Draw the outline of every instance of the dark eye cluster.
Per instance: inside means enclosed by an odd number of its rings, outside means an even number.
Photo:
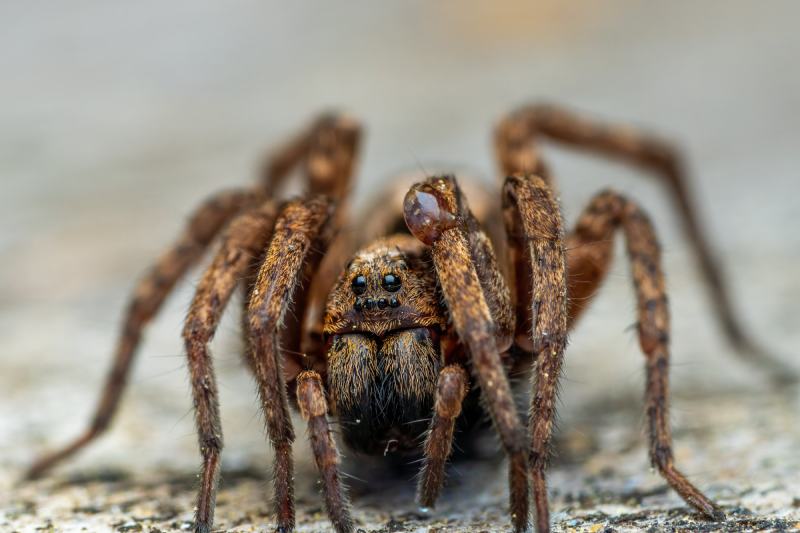
[[[400,306],[399,300],[394,295],[390,298],[382,298],[376,299],[370,298],[362,299],[357,297],[354,307],[356,311],[371,310],[376,308],[381,309],[388,307],[396,308]],[[399,291],[402,285],[400,277],[396,274],[392,273],[386,273],[381,280],[381,285],[383,289],[389,292],[395,292]],[[357,296],[363,295],[367,289],[367,278],[362,274],[354,276],[351,282],[351,290]]]

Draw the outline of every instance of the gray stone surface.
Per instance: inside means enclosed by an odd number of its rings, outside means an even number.
[[[544,99],[562,102],[600,115],[657,127],[687,149],[696,177],[693,189],[736,295],[737,306],[756,335],[798,368],[800,219],[797,141],[800,136],[800,36],[795,32],[800,6],[792,2],[630,3],[437,2],[370,3],[157,2],[3,3],[0,7],[0,376],[0,531],[179,531],[189,526],[198,461],[179,331],[193,283],[184,282],[149,332],[119,416],[108,436],[50,477],[34,484],[14,484],[33,455],[76,434],[88,417],[106,368],[119,317],[133,280],[172,238],[193,205],[210,191],[249,180],[260,153],[318,110],[333,104],[358,114],[370,127],[356,195],[362,200],[403,168],[448,167],[492,178],[489,129],[499,115],[521,102]],[[572,221],[595,190],[611,184],[641,201],[653,216],[663,240],[674,320],[673,413],[677,461],[694,481],[725,507],[730,519],[724,524],[703,523],[648,467],[641,409],[642,364],[632,331],[633,311],[627,268],[620,260],[593,308],[572,337],[562,396],[558,454],[551,475],[553,519],[558,530],[592,531],[685,530],[764,531],[797,529],[800,518],[800,397],[796,389],[774,391],[755,371],[736,360],[720,337],[685,241],[660,187],[627,168],[554,151],[566,219]],[[504,466],[487,461],[456,464],[441,505],[429,517],[416,512],[410,478],[350,464],[355,510],[364,531],[493,531],[505,527]],[[217,525],[221,530],[254,531],[270,525],[267,451],[252,385],[240,363],[237,319],[226,319],[214,344],[220,378],[226,445]],[[307,444],[301,436],[296,447],[300,530],[323,531],[326,527]]]

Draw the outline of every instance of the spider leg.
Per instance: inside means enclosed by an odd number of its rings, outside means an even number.
[[[332,128],[343,133],[345,151],[333,151],[339,161],[348,164],[346,148],[358,142],[358,124],[349,119],[332,115],[325,115],[269,156],[262,172],[262,183],[251,189],[236,189],[215,194],[194,211],[183,233],[136,285],[123,319],[122,331],[116,346],[113,362],[89,427],[69,444],[36,460],[26,473],[28,479],[35,478],[89,444],[107,429],[116,411],[145,327],[156,315],[176,284],[201,258],[208,247],[230,220],[238,214],[257,205],[272,194],[313,147],[323,144],[317,139],[330,137]],[[309,189],[327,191],[343,194],[346,189],[349,165],[330,167],[337,172],[317,172],[313,175],[309,167]]]
[[[531,444],[530,463],[537,529],[541,533],[549,531],[549,515],[545,474],[549,455],[549,448],[556,412],[557,389],[563,361],[567,332],[567,292],[564,244],[560,211],[548,185],[541,178],[534,176],[512,176],[507,178],[503,190],[503,205],[507,228],[513,275],[516,287],[517,327],[516,335],[517,345],[533,354],[537,362],[533,380],[529,427]]]
[[[597,260],[603,262],[597,267],[604,271],[611,259],[614,233],[620,229],[625,236],[637,302],[639,343],[646,357],[646,409],[649,422],[650,456],[653,465],[685,501],[710,518],[717,520],[724,520],[724,513],[695,487],[674,465],[668,409],[669,326],[670,320],[659,245],[653,228],[645,213],[635,204],[617,193],[605,191],[595,197],[581,216],[570,241],[578,246],[573,250],[589,250],[568,257],[570,272],[574,262]],[[570,276],[570,290],[579,281]]]
[[[122,331],[115,350],[113,365],[109,373],[90,425],[82,434],[66,446],[36,460],[27,473],[28,479],[37,477],[64,459],[72,455],[90,443],[107,429],[117,409],[137,349],[145,327],[156,314],[176,283],[201,257],[205,250],[229,220],[242,210],[255,202],[256,195],[252,191],[236,190],[215,194],[194,212],[184,232],[177,241],[156,263],[137,284],[124,316]]]
[[[251,293],[248,314],[249,334],[252,362],[270,439],[275,452],[273,477],[277,515],[277,531],[291,531],[294,527],[293,465],[291,451],[294,435],[288,407],[286,384],[279,344],[279,332],[298,286],[316,266],[329,239],[333,204],[325,197],[313,197],[308,200],[298,200],[287,203],[276,223],[273,237]]]
[[[503,175],[534,173],[541,176],[552,185],[546,167],[534,142],[540,137],[554,140],[574,148],[586,150],[639,167],[655,175],[668,187],[679,216],[683,221],[686,234],[692,245],[723,331],[738,355],[767,370],[776,381],[783,382],[796,379],[797,373],[753,340],[736,315],[722,271],[713,254],[708,240],[702,229],[689,189],[686,166],[680,154],[668,141],[633,128],[592,121],[560,107],[548,105],[534,105],[521,108],[504,119],[496,130],[495,147]]]
[[[310,194],[322,194],[336,200],[336,210],[331,224],[336,228],[346,227],[349,213],[348,193],[357,158],[361,135],[361,127],[358,122],[347,116],[336,114],[323,115],[320,121],[321,126],[312,140],[305,164],[305,168]],[[349,231],[342,231],[335,234],[318,268],[307,286],[297,295],[300,300],[294,302],[298,309],[303,309],[306,315],[303,321],[291,321],[281,340],[290,344],[291,351],[299,351],[318,358],[314,361],[307,361],[303,368],[310,368],[313,364],[324,376],[325,357],[316,357],[325,353],[322,331],[324,304],[331,289],[352,252]],[[306,303],[312,304],[306,309]]]
[[[468,380],[466,373],[460,365],[449,365],[441,370],[438,377],[434,408],[434,413],[424,447],[424,463],[418,487],[418,503],[424,507],[433,507],[444,483],[446,462],[451,454],[455,422],[461,412],[463,400],[467,392]]]
[[[349,184],[355,159],[354,155],[360,138],[361,128],[357,121],[347,116],[337,113],[324,113],[305,129],[268,154],[261,168],[261,182],[265,195],[272,196],[278,194],[286,179],[299,162],[304,159],[308,193],[325,194],[339,199],[343,198]]]
[[[273,202],[267,202],[258,208],[245,213],[233,220],[226,231],[222,244],[212,263],[203,276],[198,286],[186,320],[183,333],[188,360],[200,451],[203,459],[195,521],[195,530],[200,533],[207,533],[212,526],[219,472],[219,460],[223,442],[219,411],[216,381],[208,346],[215,332],[221,316],[241,277],[268,242],[276,212]]]
[[[498,330],[487,299],[475,261],[475,250],[471,249],[467,225],[470,215],[454,178],[442,177],[429,179],[412,187],[406,197],[404,204],[405,220],[410,230],[420,241],[430,246],[434,265],[452,322],[459,337],[469,350],[473,372],[481,389],[481,394],[510,461],[509,474],[512,523],[516,531],[526,530],[528,523],[528,458],[523,425],[518,414],[498,346]]]
[[[500,270],[491,240],[483,230],[469,209],[465,207],[465,211],[462,216],[466,222],[467,235],[469,248],[472,254],[473,264],[481,285],[491,315],[495,324],[495,340],[500,353],[506,352],[513,342],[515,323],[513,311],[511,294],[507,283]]]
[[[322,115],[307,134],[290,141],[271,158],[263,173],[269,190],[276,191],[282,183],[275,178],[286,175],[289,164],[289,154],[302,150],[306,187],[305,193],[312,195],[325,195],[336,200],[336,210],[332,225],[337,228],[345,226],[348,213],[347,197],[356,162],[362,132],[361,125],[354,119],[343,114],[328,113]],[[284,375],[296,375],[303,369],[313,368],[324,374],[326,366],[322,327],[325,300],[351,250],[349,239],[351,232],[340,232],[335,235],[319,265],[307,283],[300,286],[293,299],[295,308],[305,315],[301,320],[286,320],[280,335],[280,342],[285,354],[284,361]],[[260,264],[255,264],[244,276],[246,295],[250,293],[256,281]],[[248,330],[248,301],[246,297],[243,302],[243,332]],[[251,357],[246,357],[247,363],[251,364]]]
[[[310,435],[312,449],[317,466],[323,479],[323,489],[327,512],[337,533],[350,533],[353,529],[353,522],[350,514],[349,503],[344,489],[341,482],[339,471],[340,457],[334,440],[331,434],[327,417],[328,407],[321,376],[316,371],[305,371],[297,376],[297,399],[302,418],[307,422]]]
[[[320,272],[322,259],[330,252],[334,231],[343,221],[342,209],[353,169],[360,136],[360,126],[354,120],[338,115],[326,115],[321,118],[315,131],[307,144],[306,171],[309,199],[291,201],[285,205],[275,226],[274,235],[257,270],[251,266],[244,276],[248,296],[243,318],[248,354],[248,364],[256,379],[269,434],[275,452],[273,478],[278,531],[290,531],[294,526],[293,466],[291,452],[294,434],[287,403],[287,383],[299,378],[303,369],[325,368],[324,350],[309,340],[310,332],[303,329],[310,314],[314,319],[314,283],[324,274]],[[332,521],[341,532],[352,529],[346,495],[339,484],[331,483],[330,467],[323,472],[326,483],[326,501]],[[312,437],[322,439],[318,431],[322,423],[313,418],[309,421]],[[301,410],[305,407],[298,393]],[[299,394],[302,385],[298,382],[296,388]]]

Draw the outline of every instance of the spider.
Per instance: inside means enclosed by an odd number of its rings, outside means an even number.
[[[419,454],[424,458],[418,488],[418,503],[432,508],[441,490],[454,438],[489,417],[508,458],[510,518],[513,529],[520,532],[529,526],[529,489],[533,494],[536,529],[541,533],[550,528],[545,475],[556,408],[556,396],[567,337],[602,282],[611,264],[615,233],[624,234],[637,302],[638,336],[646,364],[646,405],[651,463],[686,502],[711,519],[722,520],[725,514],[675,467],[668,416],[669,312],[658,242],[651,222],[637,203],[609,189],[594,196],[571,233],[565,234],[551,176],[535,141],[546,138],[633,164],[651,172],[667,185],[683,220],[728,338],[741,352],[766,361],[778,376],[786,373],[760,352],[739,325],[691,204],[681,158],[666,141],[633,129],[599,123],[553,105],[533,105],[507,115],[496,128],[495,147],[504,180],[500,195],[449,175],[433,176],[387,195],[354,231],[336,232],[348,223],[347,194],[361,136],[361,126],[351,117],[332,113],[318,118],[269,157],[256,186],[217,193],[195,211],[184,233],[138,283],[126,312],[112,367],[90,427],[69,445],[36,461],[27,473],[32,479],[87,445],[107,429],[118,406],[143,331],[175,285],[213,242],[220,240],[214,259],[200,280],[183,329],[202,464],[194,530],[207,533],[212,526],[223,443],[215,377],[208,345],[234,290],[242,285],[247,295],[243,315],[248,367],[254,376],[274,456],[273,475],[276,531],[289,532],[295,527],[292,445],[295,438],[288,406],[292,403],[306,422],[330,520],[336,532],[353,532],[354,526],[339,469],[340,459],[328,416],[338,422],[343,443],[354,452],[373,454]],[[530,407],[527,423],[519,416],[508,377],[527,372],[532,376]],[[305,175],[305,194],[283,200],[283,186],[298,166]]]

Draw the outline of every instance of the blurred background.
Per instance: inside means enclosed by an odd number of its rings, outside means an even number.
[[[20,530],[50,524],[57,530],[140,528],[181,529],[191,517],[194,469],[198,463],[180,331],[197,273],[180,286],[148,333],[117,420],[108,435],[50,479],[10,490],[22,469],[34,455],[76,434],[88,420],[108,366],[121,312],[135,280],[177,233],[194,205],[217,189],[249,183],[264,152],[325,108],[341,108],[356,115],[369,127],[355,193],[360,203],[400,171],[447,167],[492,181],[496,175],[489,136],[499,116],[526,102],[552,101],[607,119],[647,127],[675,141],[687,153],[700,217],[724,267],[737,309],[752,333],[799,370],[800,165],[797,158],[800,135],[799,3],[793,2],[568,3],[552,2],[227,2],[0,2],[0,391],[0,530]],[[785,525],[799,519],[798,391],[775,392],[761,375],[735,358],[718,329],[689,248],[663,188],[647,175],[547,144],[569,227],[594,192],[611,185],[641,202],[654,219],[662,241],[673,315],[674,422],[678,463],[737,520],[773,520]],[[678,525],[692,515],[648,468],[640,402],[643,378],[628,271],[621,254],[604,289],[572,337],[562,395],[560,448],[552,479],[556,528],[650,528],[649,519]],[[267,455],[253,386],[241,365],[237,312],[221,326],[214,348],[220,382],[226,443],[224,463],[230,481],[220,500],[219,527],[244,532],[268,523]],[[444,531],[471,531],[504,518],[503,469],[475,465],[452,475],[454,490],[433,519],[414,515],[413,483],[355,500],[364,529],[422,530],[445,518]],[[317,531],[324,527],[313,467],[300,465],[300,529]],[[470,471],[502,474],[486,492],[468,490]],[[296,454],[308,455],[300,430]]]

